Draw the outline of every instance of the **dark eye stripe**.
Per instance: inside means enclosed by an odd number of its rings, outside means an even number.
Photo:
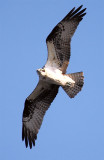
[[[43,72],[45,72],[45,69],[42,69]]]

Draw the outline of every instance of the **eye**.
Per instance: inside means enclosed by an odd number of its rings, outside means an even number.
[[[42,69],[43,72],[45,72],[45,69]]]

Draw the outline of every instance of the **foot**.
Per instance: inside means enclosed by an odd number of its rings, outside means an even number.
[[[69,86],[71,86],[71,82],[67,82],[66,85],[67,86],[71,87]]]

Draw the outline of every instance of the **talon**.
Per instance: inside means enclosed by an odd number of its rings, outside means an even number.
[[[66,85],[70,87],[71,86],[71,82],[67,82]]]

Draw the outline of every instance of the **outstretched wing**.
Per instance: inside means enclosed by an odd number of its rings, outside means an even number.
[[[29,97],[28,96],[25,102],[25,105],[23,113],[22,128],[22,140],[26,139],[25,140],[25,144],[27,148],[28,144],[28,142],[31,149],[33,144],[35,147],[35,141],[37,138],[37,134],[41,126],[43,119],[44,116],[46,111],[49,107],[52,102],[56,96],[57,95],[59,86],[53,84],[49,84],[45,82],[41,81],[40,80],[36,88]]]
[[[83,12],[87,9],[86,8],[82,10],[81,11],[82,6],[81,6],[75,10],[75,8],[74,8],[67,14],[63,20],[59,22],[48,36],[46,40],[48,51],[48,59],[46,64],[45,67],[49,67],[49,66],[53,67],[53,66],[59,69],[64,73],[65,73],[69,62],[70,56],[70,46],[71,38],[73,35],[79,23],[83,18],[83,17],[86,13]]]

